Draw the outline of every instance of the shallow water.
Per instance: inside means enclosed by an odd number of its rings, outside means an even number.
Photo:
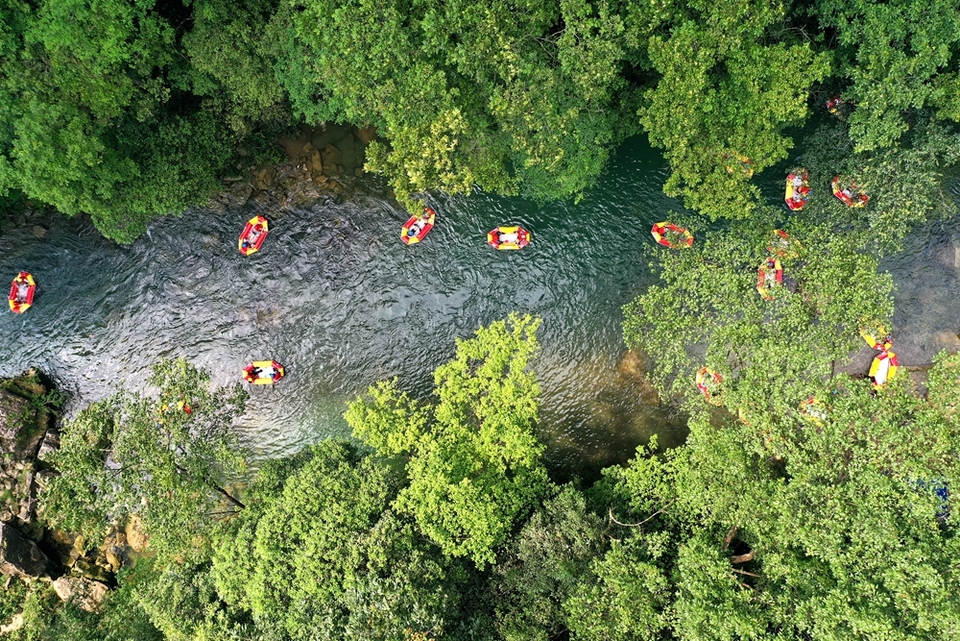
[[[422,243],[408,247],[399,241],[399,230],[407,215],[386,198],[364,197],[343,204],[319,203],[305,210],[268,211],[253,203],[222,215],[203,210],[159,221],[138,242],[122,247],[102,239],[88,224],[73,220],[54,227],[42,241],[20,227],[0,236],[0,275],[30,270],[39,283],[34,307],[24,315],[0,314],[0,329],[8,338],[0,347],[0,376],[10,376],[36,365],[75,395],[74,409],[108,394],[123,378],[127,387],[142,387],[151,364],[160,356],[184,356],[210,371],[216,384],[234,383],[249,360],[275,358],[286,365],[288,376],[275,388],[252,387],[248,412],[241,420],[242,433],[259,458],[291,453],[324,437],[349,433],[342,415],[348,402],[377,380],[397,376],[402,387],[423,398],[430,393],[433,369],[453,356],[454,339],[517,310],[543,317],[539,338],[543,349],[533,365],[542,387],[541,436],[548,445],[548,464],[558,475],[594,474],[599,467],[628,459],[655,432],[664,446],[680,444],[686,435],[681,418],[660,407],[641,381],[641,364],[625,351],[621,337],[621,306],[650,284],[651,225],[680,207],[660,191],[667,172],[662,157],[639,138],[626,143],[600,182],[580,204],[547,204],[477,193],[469,197],[441,197],[427,201],[438,213],[436,226]],[[899,283],[897,327],[910,327],[920,344],[907,357],[927,358],[938,332],[957,330],[960,299],[951,295],[960,280],[960,228],[931,224],[911,237],[906,252],[886,262]],[[520,252],[499,252],[484,244],[487,230],[510,222],[532,230],[532,244]],[[239,254],[235,243],[245,221],[257,212],[270,217],[273,227],[261,251],[248,258]]]

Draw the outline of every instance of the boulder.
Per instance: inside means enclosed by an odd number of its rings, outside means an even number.
[[[6,523],[0,523],[0,573],[12,576],[35,578],[46,575],[49,563],[47,558],[33,542],[25,538],[12,526]]]
[[[0,389],[0,447],[11,458],[18,460],[33,460],[39,448],[39,444],[43,434],[38,428],[38,410],[26,399],[15,395],[4,389]]]
[[[130,548],[136,552],[141,552],[146,549],[148,542],[148,536],[143,530],[142,523],[138,516],[132,515],[124,528],[124,534],[126,538],[126,543]]]
[[[307,158],[307,164],[311,175],[315,178],[323,174],[323,166],[321,153],[314,149],[311,154]]]
[[[79,577],[63,576],[53,582],[53,587],[57,595],[65,602],[72,602],[80,608],[89,612],[96,612],[102,604],[109,590],[108,586],[103,583]]]
[[[340,149],[332,144],[328,144],[322,149],[323,162],[324,166],[328,164],[335,165],[342,163],[342,153]]]
[[[256,175],[253,182],[254,188],[262,191],[269,190],[275,183],[277,173],[275,167],[269,166],[260,170]]]
[[[43,239],[47,233],[47,229],[41,225],[34,225],[31,230],[33,235],[39,239]]]
[[[377,138],[377,133],[374,127],[369,125],[365,127],[357,129],[356,134],[360,141],[365,145],[367,145]]]
[[[81,557],[76,560],[73,566],[73,571],[84,578],[102,582],[109,582],[112,578],[112,573],[106,560],[101,560],[97,551],[87,556]]]

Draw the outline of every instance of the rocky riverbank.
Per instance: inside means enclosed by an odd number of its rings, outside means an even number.
[[[63,601],[74,599],[79,607],[94,611],[115,581],[114,574],[131,559],[131,555],[146,548],[146,541],[134,522],[111,528],[100,545],[90,552],[83,538],[45,528],[37,503],[37,496],[46,481],[57,473],[46,462],[47,455],[59,447],[58,417],[65,398],[41,373],[31,370],[20,376],[0,381],[0,445],[3,453],[0,459],[0,573],[19,580],[49,582]],[[1,626],[6,632],[16,628],[16,620]]]
[[[300,207],[325,198],[335,199],[348,198],[363,187],[363,178],[366,146],[376,139],[376,131],[371,127],[360,128],[329,123],[312,127],[303,127],[297,137],[279,139],[288,160],[284,162],[262,167],[245,176],[228,176],[224,178],[226,189],[209,203],[208,207],[216,211],[239,207],[251,202],[276,211]]]

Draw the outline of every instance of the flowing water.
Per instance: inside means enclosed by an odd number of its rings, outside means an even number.
[[[211,372],[215,384],[234,384],[248,361],[273,358],[287,365],[287,377],[274,388],[252,388],[248,410],[241,422],[243,436],[259,458],[288,454],[322,438],[349,434],[342,416],[347,403],[377,380],[397,376],[401,387],[425,399],[432,388],[432,369],[452,357],[455,339],[516,310],[543,317],[539,338],[543,349],[533,365],[542,387],[541,436],[548,445],[548,465],[561,474],[593,474],[601,466],[625,460],[655,432],[664,446],[679,444],[685,436],[682,418],[661,407],[642,381],[642,364],[621,344],[621,306],[652,283],[650,226],[680,206],[661,192],[667,169],[660,155],[639,138],[625,144],[600,182],[580,204],[542,204],[480,193],[467,197],[440,197],[428,202],[438,212],[437,225],[421,244],[407,247],[399,241],[399,230],[407,215],[387,198],[361,197],[341,204],[319,203],[307,209],[267,211],[252,203],[224,214],[198,210],[153,224],[149,233],[130,246],[116,246],[79,219],[58,224],[41,240],[22,227],[6,231],[0,239],[0,275],[30,270],[39,283],[35,306],[24,315],[0,314],[0,377],[38,366],[74,395],[73,409],[107,395],[118,385],[140,388],[157,357],[184,356]],[[955,289],[960,275],[960,232],[930,225],[913,236],[908,251],[890,263],[900,285],[900,323],[913,324],[924,337],[956,331],[960,299],[943,293]],[[511,222],[532,230],[532,245],[519,252],[498,252],[484,243],[487,230]],[[245,221],[257,212],[269,216],[273,227],[261,251],[249,257],[240,256],[235,243]],[[923,360],[938,342],[920,336],[916,356]],[[928,277],[914,277],[921,267],[929,267]]]

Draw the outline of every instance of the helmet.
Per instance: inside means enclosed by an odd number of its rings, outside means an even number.
[[[259,223],[257,223],[254,227],[254,228],[256,231],[260,231],[263,229],[263,225]]]

